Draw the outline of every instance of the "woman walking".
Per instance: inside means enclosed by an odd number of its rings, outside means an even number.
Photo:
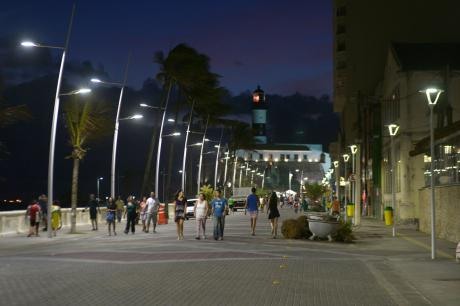
[[[276,193],[277,192],[272,192],[267,209],[268,217],[270,221],[271,225],[271,234],[273,239],[275,239],[277,235],[278,221],[279,216],[280,218],[280,214],[278,208],[278,199]]]
[[[54,202],[51,208],[51,228],[53,232],[53,235],[56,236],[57,234],[57,230],[61,229],[62,225],[61,212],[61,208],[58,201],[54,201]]]
[[[106,219],[108,227],[108,232],[110,237],[111,235],[111,226],[113,227],[113,231],[115,236],[116,236],[115,226],[116,216],[117,207],[112,197],[109,197],[107,203],[107,214]]]
[[[129,196],[127,200],[127,204],[125,214],[125,218],[127,215],[127,220],[126,227],[124,233],[126,234],[130,233],[129,232],[130,227],[133,235],[135,232],[135,225],[137,213],[136,212],[136,205],[135,205],[133,196]]]
[[[140,217],[142,224],[143,228],[142,231],[145,232],[146,232],[146,223],[147,213],[146,208],[147,210],[147,206],[146,202],[147,198],[144,196],[140,204]]]
[[[199,199],[195,202],[194,210],[194,214],[196,219],[196,235],[195,239],[199,240],[200,239],[206,239],[205,233],[207,214],[208,216],[208,203],[205,199],[204,193],[200,193],[199,195]],[[201,232],[202,230],[202,234],[201,236]]]
[[[182,190],[180,190],[176,193],[175,200],[175,205],[174,209],[175,213],[175,217],[174,219],[176,223],[177,229],[177,234],[178,236],[177,240],[182,240],[184,239],[183,230],[183,225],[185,218],[185,214],[186,206],[187,202],[184,194]]]

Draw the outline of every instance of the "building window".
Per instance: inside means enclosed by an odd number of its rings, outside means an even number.
[[[272,160],[273,160],[273,154],[269,154],[269,159]]]
[[[259,159],[262,160],[263,158],[263,154],[259,154]]]
[[[382,104],[383,104],[383,120],[384,120],[383,124],[386,125],[394,123],[400,118],[400,90],[399,85],[397,85],[390,95],[390,97],[385,98],[385,99]]]
[[[287,161],[288,160],[290,159],[290,155],[288,153],[286,156]]]
[[[308,158],[308,157],[305,153],[303,156],[304,161],[305,160],[309,159]]]
[[[336,34],[342,34],[346,33],[346,26],[343,24],[338,24],[336,30]]]
[[[294,154],[294,160],[298,160],[299,158],[298,159],[298,154]]]
[[[284,154],[280,154],[280,159],[283,160],[285,159],[285,155]]]
[[[338,61],[336,67],[336,69],[340,70],[341,69],[345,69],[347,66],[346,62],[344,61]]]
[[[456,141],[452,141],[444,143],[435,147],[434,172],[434,181],[435,185],[445,185],[460,184],[460,141],[458,138]],[[431,182],[430,169],[430,165],[431,159],[427,152],[424,159],[425,163],[425,185],[429,186]]]
[[[337,44],[337,50],[338,52],[345,51],[346,49],[346,43],[343,41],[339,42]]]
[[[336,15],[337,17],[341,17],[346,16],[346,6],[340,6],[342,7],[338,7],[336,11]]]

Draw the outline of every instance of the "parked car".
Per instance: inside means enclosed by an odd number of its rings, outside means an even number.
[[[186,214],[185,216],[187,221],[190,218],[194,218],[194,206],[197,199],[189,199],[187,201]]]

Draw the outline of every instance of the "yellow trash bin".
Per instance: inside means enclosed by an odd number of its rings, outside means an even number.
[[[354,215],[354,213],[355,207],[353,203],[348,203],[346,207],[347,207],[346,211],[347,213],[347,217],[353,217]]]
[[[393,223],[393,209],[390,207],[386,207],[384,211],[385,226],[386,225],[392,225]]]

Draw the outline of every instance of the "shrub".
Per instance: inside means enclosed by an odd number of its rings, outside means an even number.
[[[302,238],[302,234],[304,231],[304,226],[299,222],[295,219],[286,219],[288,220],[284,220],[281,227],[281,231],[284,238],[291,239],[297,239]]]
[[[298,222],[301,227],[302,225],[302,230],[301,237],[304,238],[309,238],[312,234],[309,229],[308,220],[308,218],[304,215],[297,218],[297,222]]]
[[[340,225],[336,233],[332,235],[332,238],[336,241],[342,242],[349,243],[353,242],[353,240],[356,240],[352,232],[352,226],[351,222],[348,222],[340,221]]]

